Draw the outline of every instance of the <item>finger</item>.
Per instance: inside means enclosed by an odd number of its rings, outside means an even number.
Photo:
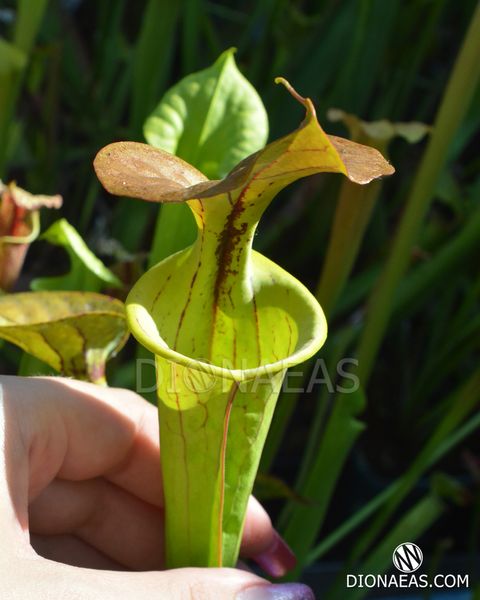
[[[15,471],[15,477],[27,476],[29,498],[33,498],[57,476],[72,480],[83,480],[106,474],[111,480],[149,503],[160,505],[162,501],[161,477],[159,467],[159,447],[156,409],[134,393],[124,390],[103,388],[90,384],[59,378],[26,378],[2,377],[5,401],[12,408],[13,416],[20,429],[20,435],[10,440],[24,456],[23,469]]]
[[[16,547],[21,551],[29,552],[28,537],[28,521],[25,514],[21,515],[17,508],[18,502],[24,490],[20,488],[14,489],[10,482],[21,467],[22,461],[18,459],[18,453],[12,452],[13,444],[12,440],[19,439],[19,431],[15,421],[11,416],[11,410],[4,398],[3,388],[0,383],[0,529],[1,533],[0,540],[0,555],[5,555],[5,549]],[[7,432],[7,423],[11,424]]]
[[[74,534],[109,558],[128,568],[138,570],[161,569],[164,563],[164,535],[162,511],[142,501],[107,481],[100,478],[83,482],[71,482],[55,479],[29,506],[30,532],[47,536],[59,536],[63,534]],[[252,496],[249,503],[242,545],[242,556],[253,558],[271,577],[280,577],[295,566],[295,558],[281,538],[274,530],[267,513]]]
[[[141,500],[102,478],[83,482],[74,482],[55,480],[42,492],[30,506],[30,530],[35,533],[45,535],[73,534],[112,560],[130,569],[141,570],[160,569],[163,565],[163,541],[164,537],[163,514],[161,510]]]
[[[200,569],[196,568],[178,569],[163,572],[127,573],[73,568],[41,560],[27,578],[23,578],[17,591],[26,595],[18,597],[28,597],[26,591],[48,590],[48,597],[73,597],[85,600],[129,600],[140,597],[152,600],[182,600],[186,598],[206,600],[289,600],[314,600],[314,595],[308,587],[298,584],[272,585],[252,574],[234,569]],[[72,595],[65,596],[66,590],[73,591]]]
[[[24,481],[18,481],[21,474],[28,480],[29,494],[33,498],[57,475],[79,481],[105,473],[111,480],[151,504],[161,505],[161,480],[158,464],[159,447],[157,418],[155,409],[138,396],[125,390],[107,389],[80,382],[58,378],[23,378],[1,377],[7,399],[17,418],[10,418],[10,430],[14,420],[21,430],[10,435],[9,445],[18,444],[11,454],[19,456],[23,450],[23,465],[16,461],[12,476],[17,482],[17,490],[23,491]],[[277,542],[270,529],[268,518],[252,519],[253,527],[248,526],[250,520],[247,516],[246,552],[257,557],[263,554],[278,556],[278,549],[271,550]],[[272,542],[270,548],[262,552],[262,536]],[[27,516],[18,515],[18,520],[26,531]],[[19,506],[26,507],[17,494],[12,493]]]
[[[52,561],[78,567],[93,569],[114,570],[123,570],[123,566],[116,563],[94,548],[82,540],[72,535],[30,535],[30,542],[32,547],[38,555]]]
[[[30,507],[30,531],[47,536],[59,536],[63,534],[73,534],[110,559],[130,569],[140,570],[161,569],[164,563],[163,513],[151,505],[147,504],[107,481],[100,478],[84,482],[73,482],[54,480],[35,500]],[[295,566],[295,557],[285,543],[274,530],[267,514],[258,502],[252,497],[249,503],[241,555],[252,558],[270,577],[281,577]]]
[[[245,557],[249,557],[263,552],[269,548],[274,539],[274,531],[271,520],[264,508],[261,505],[252,495],[248,501],[247,513],[243,533],[241,548],[241,554]]]
[[[255,498],[251,497],[249,501],[241,549],[242,556],[251,558],[270,576],[276,578],[281,577],[294,568],[296,564],[296,560],[295,556],[287,544],[274,529],[267,513]]]
[[[75,533],[116,561],[135,569],[159,568],[162,564],[163,554],[163,533],[159,524],[160,515],[151,510],[151,506],[145,507],[143,502],[135,503],[132,498],[128,502],[114,489],[99,483],[82,486],[69,486],[65,483],[54,482],[44,497],[31,508],[31,526],[37,531],[48,534]],[[138,494],[142,487],[145,478],[159,482],[151,488],[143,488],[146,493],[138,495],[159,504],[160,493],[153,497],[151,491],[160,487],[158,462],[158,428],[156,410],[135,395],[121,390],[109,390],[115,392],[117,405],[121,405],[123,393],[124,410],[146,409],[146,415],[136,419],[138,439],[142,434],[144,439],[131,445],[132,449],[126,459],[108,473],[109,478],[126,489],[130,488]],[[294,566],[295,560],[288,548],[274,532],[268,515],[256,500],[251,498],[248,508],[242,546],[242,555],[253,557],[270,576],[279,577]],[[105,390],[86,384],[65,380],[29,379],[33,383],[46,383],[58,393],[53,384],[74,387],[71,398],[72,408],[81,413],[84,404],[99,403]],[[98,519],[97,515],[104,504],[109,505],[103,527],[99,529],[84,527],[80,532],[77,524]],[[85,390],[94,392],[98,395],[85,399],[77,396]],[[112,530],[111,544],[99,534]],[[132,530],[136,535],[136,543],[132,546],[127,535]],[[77,429],[82,419],[90,416],[81,414],[75,418]],[[39,523],[43,523],[42,531],[35,529]],[[98,419],[98,410],[92,410],[94,417]],[[69,475],[68,469],[63,469],[61,475]],[[62,507],[69,507],[66,516]],[[124,523],[130,523],[132,527],[126,527]],[[111,394],[106,394],[109,403]],[[100,495],[102,502],[95,500]],[[62,398],[64,406],[66,399]]]

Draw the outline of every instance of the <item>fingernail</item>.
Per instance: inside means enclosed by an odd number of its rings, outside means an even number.
[[[242,591],[236,596],[235,600],[316,600],[313,591],[306,585],[295,583],[289,584],[280,584],[266,585],[250,587]]]
[[[296,566],[296,558],[292,551],[280,535],[276,532],[274,532],[274,539],[270,547],[262,553],[251,558],[270,576],[276,578],[284,576],[285,574]]]

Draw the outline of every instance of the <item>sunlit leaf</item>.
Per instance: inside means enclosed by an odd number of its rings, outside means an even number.
[[[63,276],[38,278],[30,283],[33,290],[69,290],[98,291],[103,287],[121,287],[121,282],[92,252],[76,230],[64,219],[60,219],[50,226],[48,230],[42,234],[41,238],[55,245],[64,247],[70,257],[71,267],[69,272]]]
[[[100,383],[104,382],[106,361],[123,347],[128,336],[123,303],[107,296],[88,292],[28,292],[0,296],[0,337],[18,346],[26,352],[43,361],[62,374]]]
[[[234,60],[233,49],[224,52],[211,67],[187,76],[167,92],[144,126],[144,135],[150,145],[165,150],[187,161],[208,177],[217,178],[224,176],[241,160],[264,146],[268,135],[268,118],[262,102],[255,89],[239,71]]]

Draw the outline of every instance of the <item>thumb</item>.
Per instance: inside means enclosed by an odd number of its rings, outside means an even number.
[[[151,600],[182,600],[186,598],[193,600],[257,600],[314,600],[313,592],[306,586],[299,584],[288,584],[274,585],[248,572],[235,569],[202,568],[185,568],[159,572],[133,574],[138,578],[132,586],[132,595],[122,596],[118,592],[115,596],[115,600],[122,600],[138,598],[139,590],[142,590],[142,597],[147,597]],[[130,581],[130,574],[122,574],[121,579]],[[125,588],[121,585],[119,592]]]
[[[46,598],[55,597],[54,587],[64,591],[68,588],[70,595],[60,597],[87,600],[135,600],[140,597],[152,600],[216,600],[220,599],[225,600],[315,600],[313,593],[307,586],[300,584],[290,584],[272,585],[267,581],[248,572],[235,569],[199,568],[187,568],[170,570],[159,572],[127,572],[105,571],[74,568],[49,561],[43,560],[42,574],[43,584],[48,582],[50,595],[45,595]]]

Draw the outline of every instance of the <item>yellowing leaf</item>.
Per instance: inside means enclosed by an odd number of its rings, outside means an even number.
[[[0,337],[18,346],[26,352],[41,360],[62,374],[99,383],[104,383],[106,361],[123,347],[128,337],[123,303],[107,296],[86,292],[28,292],[0,296]]]
[[[370,144],[385,152],[391,140],[397,136],[402,137],[408,142],[412,144],[419,142],[422,139],[431,131],[431,127],[421,122],[392,122],[385,119],[369,122],[361,119],[355,115],[341,110],[333,108],[328,111],[327,116],[331,122],[343,122],[350,132],[353,139],[359,141]]]

